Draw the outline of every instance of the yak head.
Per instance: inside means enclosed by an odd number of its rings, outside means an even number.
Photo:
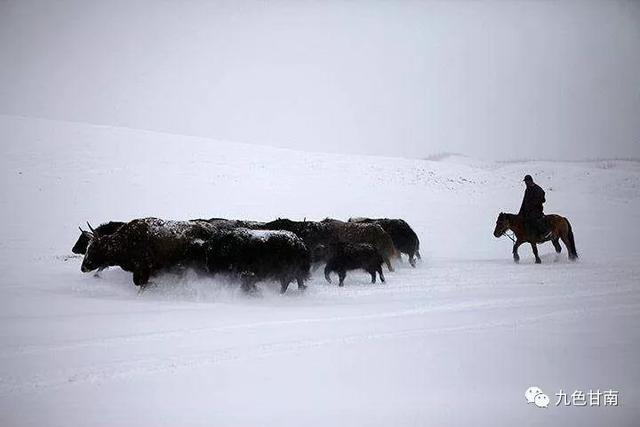
[[[108,235],[115,233],[115,232],[126,223],[117,221],[112,221],[102,224],[94,229],[87,221],[90,231],[86,231],[79,227],[81,234],[76,243],[72,249],[72,252],[78,254],[86,254],[87,247],[91,239]]]
[[[106,256],[107,252],[108,244],[107,240],[108,236],[101,238],[90,225],[87,223],[91,231],[87,231],[80,229],[82,233],[81,237],[86,237],[87,241],[84,258],[81,267],[81,272],[90,272],[99,268],[105,267],[108,265]]]
[[[87,221],[87,225],[89,226],[90,231],[83,230],[81,227],[78,227],[81,233],[79,237],[74,245],[72,249],[72,253],[79,254],[86,254],[87,248],[91,240],[96,234],[95,230],[91,226]]]

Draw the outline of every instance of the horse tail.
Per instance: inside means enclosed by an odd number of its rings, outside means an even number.
[[[577,259],[578,257],[574,236],[571,225],[568,219],[565,218],[568,228],[568,233],[567,231],[568,236],[569,248],[568,246],[569,254],[569,258],[572,259]]]

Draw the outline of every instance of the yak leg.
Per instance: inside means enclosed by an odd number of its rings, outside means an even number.
[[[376,272],[375,267],[374,269],[368,270],[368,271],[371,276],[371,283],[375,284],[376,282]]]
[[[412,267],[415,268],[416,266],[415,254],[412,252],[408,254],[409,258],[409,262]]]
[[[304,290],[308,287],[304,284],[304,279],[302,277],[298,277],[297,279],[298,289],[300,290]]]
[[[289,278],[281,278],[280,282],[281,284],[281,294],[283,294],[287,291],[289,284]]]
[[[149,280],[150,274],[149,270],[145,269],[140,269],[142,270],[137,270],[133,272],[133,280],[135,285],[139,287],[138,295],[140,295],[146,290],[147,286]]]
[[[377,266],[377,271],[380,277],[381,282],[383,283],[385,282],[385,278],[383,274],[382,268],[381,266]]]
[[[538,255],[538,252],[536,243],[530,242],[534,256],[535,256],[535,262],[536,264],[540,264],[541,262],[541,260]]]
[[[257,291],[257,289],[255,285],[256,281],[257,281],[255,275],[251,273],[242,273],[241,276],[241,286],[242,290],[246,293],[252,293],[256,291]]]
[[[101,267],[94,273],[94,277],[97,278],[101,278],[100,273],[104,270],[109,268],[107,267]]]
[[[513,246],[513,250],[512,250],[514,262],[518,263],[520,259],[519,255],[518,254],[518,250],[519,246],[524,242],[518,240],[518,241],[515,242]]]
[[[384,261],[388,268],[390,272],[394,272],[394,269],[390,261],[389,257],[385,256],[384,257]]]
[[[150,274],[149,270],[145,269],[141,269],[133,272],[133,281],[136,286],[140,286],[143,287],[147,284],[149,280]]]
[[[339,278],[339,285],[340,287],[344,286],[344,280],[346,277],[346,272],[345,270],[341,270],[338,272]]]
[[[324,274],[325,278],[328,283],[332,283],[330,276],[331,270],[329,266],[330,265],[326,265],[324,270]]]

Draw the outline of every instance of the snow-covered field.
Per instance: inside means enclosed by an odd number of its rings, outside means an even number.
[[[0,426],[446,426],[584,425],[637,426],[640,421],[640,279],[640,163],[629,161],[489,163],[452,155],[436,161],[301,152],[111,127],[0,116],[0,222]],[[414,270],[405,262],[382,284],[370,285],[366,273],[349,273],[344,289],[326,283],[318,271],[305,294],[293,287],[281,297],[276,284],[260,284],[261,298],[247,298],[235,287],[193,274],[157,277],[158,285],[139,297],[129,274],[113,267],[98,278],[80,272],[81,259],[70,254],[81,224],[145,216],[179,219],[214,216],[249,219],[385,216],[405,218],[420,235],[423,260]],[[511,241],[491,236],[498,212],[517,211],[524,188],[521,179],[528,172],[547,192],[546,211],[566,215],[573,224],[580,260],[570,264],[564,252],[557,258],[550,243],[540,247],[543,265],[535,265],[528,245],[521,248],[521,264],[511,262]],[[554,406],[558,391],[619,390],[619,407]],[[546,410],[525,403],[524,391],[536,384],[552,399]]]

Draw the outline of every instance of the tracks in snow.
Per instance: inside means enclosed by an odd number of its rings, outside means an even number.
[[[91,383],[98,383],[152,374],[173,372],[186,369],[194,369],[223,364],[257,359],[297,352],[334,345],[348,345],[378,340],[398,339],[423,336],[429,334],[481,331],[497,328],[514,327],[552,320],[565,320],[579,319],[587,315],[604,312],[621,316],[631,315],[635,317],[640,314],[640,301],[586,309],[562,309],[516,319],[502,319],[448,326],[402,329],[394,331],[377,333],[359,333],[321,339],[297,339],[254,345],[225,347],[211,351],[193,353],[183,356],[140,358],[133,360],[106,362],[94,367],[77,369],[65,369],[48,372],[46,376],[35,375],[28,378],[8,377],[0,378],[0,396],[27,393],[76,384]],[[305,319],[282,322],[267,322],[244,325],[235,325],[226,329],[251,328],[267,325],[271,326],[289,323],[315,321],[335,321],[349,319],[362,319],[363,317],[343,318]],[[174,331],[156,334],[163,337],[182,332]],[[208,331],[217,331],[223,328],[212,328]]]
[[[113,347],[113,345],[157,340],[181,338],[188,336],[212,334],[240,330],[303,324],[318,324],[330,322],[360,321],[408,317],[436,313],[457,313],[466,311],[508,309],[537,306],[557,302],[559,297],[546,295],[538,297],[527,297],[495,298],[485,301],[468,301],[436,305],[428,305],[417,308],[370,314],[278,320],[245,323],[211,327],[185,328],[127,335],[83,340],[53,344],[30,345],[11,348],[7,347],[0,351],[0,360],[8,358],[37,354],[56,352],[72,351],[87,348]],[[635,291],[621,291],[613,292],[606,292],[585,292],[571,295],[572,300],[600,299],[603,297],[615,295],[623,298],[635,296]],[[587,300],[582,304],[589,304]]]

